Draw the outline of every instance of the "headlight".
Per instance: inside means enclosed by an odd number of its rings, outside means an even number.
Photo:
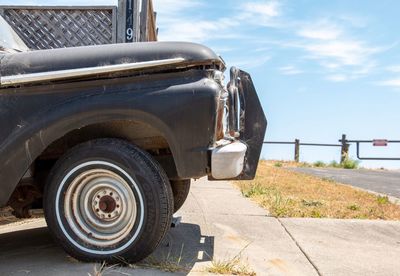
[[[223,72],[218,70],[215,70],[213,74],[213,79],[217,82],[223,86],[225,85],[224,82],[225,77]]]

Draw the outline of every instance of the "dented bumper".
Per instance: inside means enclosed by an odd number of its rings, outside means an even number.
[[[248,148],[247,145],[237,140],[236,142],[223,146],[217,148],[212,151],[211,161],[212,173],[212,177],[215,179],[228,179],[236,177],[242,173],[244,166],[244,162],[246,153]]]
[[[231,141],[212,150],[211,153],[211,173],[210,180],[234,179],[239,180],[250,180],[254,179],[257,169],[267,126],[267,121],[252,80],[249,74],[235,68],[231,68],[231,79],[228,85],[229,97],[229,117],[228,115],[229,127],[228,134]]]

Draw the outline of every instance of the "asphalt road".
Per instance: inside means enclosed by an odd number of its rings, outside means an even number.
[[[393,197],[400,198],[400,172],[396,171],[387,171],[365,170],[364,169],[356,170],[337,169],[329,168],[291,168],[292,170],[317,176],[323,178],[329,178],[341,183],[346,184],[371,191],[388,195]]]

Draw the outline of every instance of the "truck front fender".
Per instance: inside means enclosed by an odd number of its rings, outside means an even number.
[[[0,90],[2,97],[0,103],[0,126],[5,130],[0,133],[0,180],[2,192],[0,194],[0,205],[5,205],[11,194],[22,177],[37,157],[52,143],[71,131],[93,124],[108,122],[116,120],[133,120],[147,124],[157,129],[165,138],[169,145],[172,152],[179,177],[184,178],[195,178],[205,176],[207,172],[208,161],[207,150],[209,145],[213,143],[214,133],[215,117],[219,87],[201,72],[193,71],[177,74],[171,74],[167,79],[164,75],[159,78],[144,78],[140,81],[136,78],[117,79],[44,86],[19,88]]]

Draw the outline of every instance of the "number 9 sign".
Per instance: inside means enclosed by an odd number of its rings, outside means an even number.
[[[133,30],[132,28],[128,28],[126,31],[126,38],[129,42],[130,41],[133,39]]]

